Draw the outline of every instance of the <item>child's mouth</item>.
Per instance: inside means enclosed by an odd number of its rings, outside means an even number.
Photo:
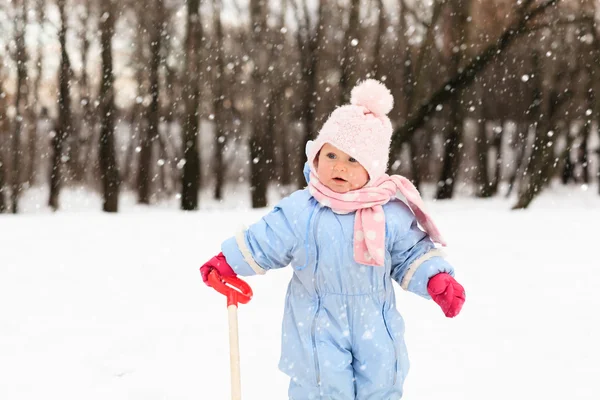
[[[345,183],[346,181],[346,180],[342,178],[337,177],[332,179],[337,183]]]

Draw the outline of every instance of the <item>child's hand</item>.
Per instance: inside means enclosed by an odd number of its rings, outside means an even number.
[[[465,301],[465,290],[452,276],[446,273],[440,273],[430,278],[427,286],[428,292],[432,298],[442,309],[445,315],[450,318],[458,315]]]
[[[208,276],[211,270],[215,270],[222,276],[231,276],[233,277],[237,275],[227,262],[222,252],[216,256],[212,258],[201,267],[200,270],[204,283],[210,286],[208,282]]]

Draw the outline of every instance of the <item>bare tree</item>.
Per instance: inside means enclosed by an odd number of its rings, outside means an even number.
[[[142,171],[143,166],[139,159],[144,146],[142,146],[142,137],[146,138],[148,134],[148,112],[146,102],[147,92],[149,88],[148,68],[145,67],[151,62],[146,54],[148,37],[148,18],[149,20],[148,4],[144,3],[134,3],[133,7],[137,15],[137,22],[141,29],[136,31],[134,46],[136,50],[133,52],[132,63],[135,70],[136,100],[131,108],[129,117],[130,135],[125,155],[125,159],[122,177],[122,182],[138,191],[138,197],[139,199],[140,179],[138,176]]]
[[[600,66],[600,44],[598,41],[596,36],[595,42],[598,48],[594,52],[594,58],[596,69],[593,73],[589,72],[592,79],[593,87],[589,97],[591,114],[590,119],[595,118],[597,124],[600,124],[600,101],[598,97],[600,96],[600,80],[597,78],[600,73],[597,66]],[[597,169],[596,176],[598,180],[598,194],[600,194],[600,146],[596,149],[597,159]],[[597,126],[597,134],[599,140],[600,138],[600,126]],[[596,6],[600,9],[600,4]]]
[[[542,81],[544,74],[549,72],[543,71],[539,53],[534,51],[533,56],[533,77],[535,92],[535,99],[532,109],[532,114],[537,122],[535,128],[535,136],[531,153],[527,165],[519,190],[518,200],[512,209],[519,209],[527,207],[541,189],[548,179],[548,165],[550,164],[554,149],[552,135],[548,133],[551,131],[553,111],[555,101],[550,90],[544,90]]]
[[[13,132],[12,151],[13,158],[12,163],[12,184],[11,192],[12,212],[16,214],[18,211],[18,202],[22,188],[20,163],[21,155],[21,135],[23,127],[23,121],[27,106],[28,81],[27,80],[27,60],[28,56],[25,44],[25,39],[27,20],[28,0],[22,0],[16,3],[16,7],[21,6],[17,14],[15,22],[15,33],[16,53],[14,58],[17,65],[17,79],[15,101],[15,108],[16,112],[14,130]]]
[[[67,17],[65,11],[65,6],[66,0],[57,0],[61,21],[61,26],[59,32],[59,40],[61,48],[61,61],[59,75],[58,121],[55,134],[52,140],[53,153],[51,170],[50,175],[50,191],[48,204],[55,212],[59,207],[59,197],[63,176],[62,178],[63,152],[63,145],[69,136],[72,129],[72,118],[70,88],[70,74],[71,70],[69,58],[66,47],[67,23]]]
[[[590,105],[589,109],[591,113],[589,117],[591,121],[595,115],[597,124],[600,124],[600,102],[598,99],[598,95],[600,92],[600,84],[597,78],[595,80],[594,77],[598,75],[600,71],[595,71],[594,73],[590,73],[591,83],[592,87],[589,89],[589,97],[588,97]],[[598,179],[598,194],[600,194],[600,146],[596,149],[597,159],[597,169],[596,176]],[[595,53],[596,67],[600,66],[600,54]],[[597,135],[600,140],[600,126],[597,126]]]
[[[596,18],[590,18],[587,22],[587,31],[592,39],[592,48],[589,52],[590,58],[590,62],[586,66],[589,79],[588,90],[586,98],[589,107],[586,113],[586,125],[590,124],[594,119],[598,125],[596,130],[598,138],[600,139],[600,100],[598,99],[600,91],[600,79],[597,78],[600,74],[600,24],[598,20],[600,13],[600,2],[594,1],[591,5],[590,14],[596,16]],[[598,192],[600,195],[600,147],[596,148],[598,170],[596,176],[598,180]]]
[[[387,32],[387,23],[386,12],[385,7],[382,0],[376,0],[378,16],[378,21],[377,30],[373,52],[373,61],[371,67],[371,71],[373,75],[376,79],[381,79],[381,74],[380,67],[383,43],[384,41],[384,37]]]
[[[4,133],[9,129],[8,124],[8,120],[5,111],[7,109],[6,104],[6,97],[1,95],[0,96],[0,214],[7,211],[7,206],[5,196],[5,189],[6,185],[5,170],[4,143]],[[3,60],[1,55],[0,58],[0,93],[3,93],[3,70],[2,72]]]
[[[94,24],[96,19],[91,17],[94,13],[92,0],[85,0],[80,17],[81,28],[79,34],[81,45],[81,61],[82,65],[79,86],[80,93],[79,94],[81,105],[81,118],[80,129],[75,139],[79,142],[77,146],[78,150],[75,154],[75,169],[74,178],[77,183],[89,179],[89,175],[98,170],[97,158],[91,156],[95,148],[94,142],[96,135],[96,121],[91,88],[90,75],[88,71],[88,60],[89,60],[92,35],[96,30]]]
[[[533,0],[523,0],[517,10],[515,19],[503,32],[500,36],[471,59],[460,72],[446,80],[426,101],[422,102],[416,111],[409,114],[405,123],[395,129],[392,139],[391,154],[396,153],[403,142],[409,139],[426,121],[435,111],[437,106],[445,103],[451,99],[456,91],[464,88],[471,84],[477,75],[500,54],[508,48],[518,37],[531,32],[530,23],[561,0],[547,0],[532,8]]]
[[[350,0],[348,23],[344,37],[344,42],[341,62],[340,91],[340,104],[347,104],[350,99],[350,92],[357,80],[356,76],[358,59],[358,45],[360,41],[360,25],[359,21],[360,11],[360,0]]]
[[[288,8],[288,0],[282,0],[280,7],[279,19],[275,29],[271,57],[275,72],[271,79],[274,89],[271,93],[272,97],[269,102],[271,104],[269,116],[269,137],[273,138],[274,142],[272,147],[273,151],[270,156],[275,164],[274,168],[277,182],[283,185],[289,185],[292,180],[292,176],[291,171],[292,165],[289,148],[289,144],[292,137],[289,131],[290,111],[290,105],[286,93],[288,93],[290,83],[286,76],[286,71],[290,62],[287,56],[290,51],[287,41],[287,36],[286,19]]]
[[[301,113],[304,126],[304,133],[300,147],[297,151],[299,154],[297,158],[299,164],[293,169],[297,175],[295,179],[298,184],[304,180],[302,173],[305,158],[304,151],[304,144],[315,137],[317,84],[318,80],[317,72],[319,70],[321,47],[324,42],[325,28],[324,16],[327,5],[326,0],[319,0],[318,4],[316,21],[312,22],[306,0],[302,0],[302,4],[299,3],[300,0],[293,0],[292,4],[294,8],[296,19],[298,25],[297,34],[297,43],[300,56],[302,80],[306,86],[304,90],[304,96],[302,100],[302,109]]]
[[[6,206],[4,192],[5,182],[4,169],[3,156],[4,155],[0,154],[0,214],[5,212],[6,210]]]
[[[503,89],[503,84],[510,76],[505,65],[509,57],[514,58],[514,54],[507,53],[500,56],[495,63],[490,65],[476,77],[471,89],[466,93],[468,102],[465,107],[469,106],[475,121],[476,136],[474,138],[475,146],[474,179],[476,196],[483,198],[491,197],[494,193],[492,186],[495,184],[491,181],[489,164],[491,143],[488,137],[488,121],[494,118],[495,113],[491,110],[498,108],[496,98],[493,93],[485,93],[491,87],[499,87],[497,92]],[[479,52],[488,41],[489,36],[498,36],[505,27],[504,18],[507,14],[509,6],[506,1],[497,1],[492,4],[483,0],[472,0],[471,9],[471,19],[469,33],[469,44],[466,53],[470,59]],[[497,75],[502,75],[503,79],[499,83]],[[499,167],[495,171],[500,172]]]
[[[457,176],[459,161],[460,142],[463,135],[464,119],[463,90],[459,89],[454,89],[454,93],[450,101],[450,119],[449,123],[446,127],[447,135],[444,144],[444,155],[442,171],[438,182],[437,199],[447,199],[452,197]],[[451,74],[455,76],[459,73],[463,61],[466,48],[467,26],[467,21],[471,4],[470,0],[452,0],[450,11],[450,16],[447,21],[450,32],[449,36],[450,40],[447,47],[450,53]]]
[[[34,102],[41,97],[40,89],[41,85],[44,68],[42,39],[45,34],[45,25],[46,21],[45,10],[46,3],[45,0],[35,0],[35,7],[38,25],[40,30],[37,39],[37,47],[35,64],[37,71],[33,87],[32,94]],[[33,125],[30,130],[29,139],[29,162],[27,178],[29,186],[34,185],[37,178],[37,158],[38,136],[36,120],[37,120],[37,111],[35,107],[31,107]]]
[[[250,139],[250,165],[251,171],[250,176],[252,207],[257,208],[265,207],[267,203],[267,189],[270,173],[267,156],[267,147],[270,143],[267,133],[268,128],[267,121],[270,106],[267,101],[271,96],[267,78],[270,59],[270,54],[267,47],[268,41],[268,26],[267,22],[268,4],[262,0],[250,0],[251,35],[253,46],[251,54],[254,65],[252,74],[253,90],[252,129]]]
[[[417,11],[409,7],[405,0],[399,0],[400,14],[396,31],[397,42],[394,53],[394,67],[390,72],[392,81],[391,89],[395,99],[397,114],[392,116],[399,127],[405,123],[407,118],[415,112],[420,102],[426,95],[431,82],[430,76],[434,74],[433,70],[438,51],[435,45],[436,32],[446,4],[445,0],[433,2],[429,20],[425,21],[417,18]],[[393,143],[390,152],[390,160],[395,160],[405,142],[409,145],[410,155],[410,168],[415,186],[420,187],[420,175],[418,165],[418,140],[411,140],[407,138]],[[416,24],[421,26],[423,39],[419,46],[410,44],[410,36],[408,26]]]
[[[101,5],[100,29],[101,36],[102,80],[100,94],[100,115],[99,160],[104,198],[103,207],[104,212],[117,212],[120,180],[115,151],[115,140],[114,136],[115,124],[114,120],[116,111],[114,100],[114,82],[112,52],[112,40],[114,33],[116,6],[115,0],[102,0]]]
[[[221,0],[213,0],[213,22],[215,41],[215,47],[213,52],[216,70],[216,74],[213,84],[213,105],[215,128],[214,156],[215,180],[214,198],[218,200],[222,199],[222,192],[226,170],[223,158],[224,149],[227,138],[226,120],[224,104],[226,99],[225,91],[226,81],[224,61],[224,38],[223,29],[221,21]]]
[[[183,87],[185,106],[185,112],[183,132],[183,153],[185,163],[183,169],[182,185],[181,208],[185,210],[194,210],[198,208],[198,193],[200,185],[200,160],[198,148],[198,140],[199,118],[198,112],[200,95],[199,90],[199,63],[200,41],[202,37],[202,28],[199,11],[200,0],[188,0],[187,5],[188,12],[186,42],[185,46],[186,52],[185,82]]]
[[[482,102],[477,109],[477,134],[475,138],[476,152],[476,171],[475,176],[476,190],[476,194],[478,197],[485,198],[492,196],[492,192],[490,189],[490,184],[488,164],[488,156],[489,142],[487,136],[487,127],[484,108],[486,107],[486,102]],[[483,83],[480,79],[476,79],[475,88],[476,98],[480,99],[484,97]]]
[[[579,153],[579,162],[581,166],[582,170],[582,180],[585,184],[589,184],[590,180],[589,171],[589,159],[588,154],[589,146],[589,137],[591,133],[592,129],[591,125],[592,119],[588,116],[584,116],[584,121],[582,129],[582,141]],[[588,110],[593,110],[595,100],[594,96],[593,83],[589,81],[588,85],[588,89],[586,97],[587,100]]]
[[[164,9],[163,0],[154,0],[151,2],[152,10],[151,9],[152,20],[149,28],[150,36],[150,51],[151,55],[150,66],[150,94],[152,99],[148,116],[148,125],[146,130],[142,133],[140,158],[138,178],[138,202],[142,204],[149,204],[151,195],[153,164],[153,151],[159,135],[160,111],[160,97],[159,70],[161,62],[161,41],[164,22]]]

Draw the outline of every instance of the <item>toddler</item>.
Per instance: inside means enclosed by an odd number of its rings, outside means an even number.
[[[404,338],[404,322],[396,307],[392,281],[396,281],[402,288],[437,302],[447,317],[454,317],[459,313],[465,300],[464,288],[453,279],[453,267],[445,261],[434,242],[444,246],[445,242],[425,209],[419,193],[409,180],[399,175],[386,175],[392,127],[387,115],[393,106],[393,96],[381,82],[369,79],[356,86],[351,92],[351,104],[337,108],[327,120],[315,141],[306,144],[307,161],[304,172],[308,185],[280,201],[270,213],[244,231],[222,243],[221,253],[200,267],[204,282],[212,269],[224,276],[265,274],[269,270],[291,265],[293,273],[286,295],[279,369],[290,377],[288,396],[293,400],[400,400],[409,364]]]

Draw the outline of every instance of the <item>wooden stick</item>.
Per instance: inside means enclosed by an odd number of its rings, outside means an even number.
[[[240,367],[239,344],[238,330],[237,309],[237,305],[228,305],[229,325],[230,357],[231,377],[231,396],[232,400],[241,400],[241,386]]]

